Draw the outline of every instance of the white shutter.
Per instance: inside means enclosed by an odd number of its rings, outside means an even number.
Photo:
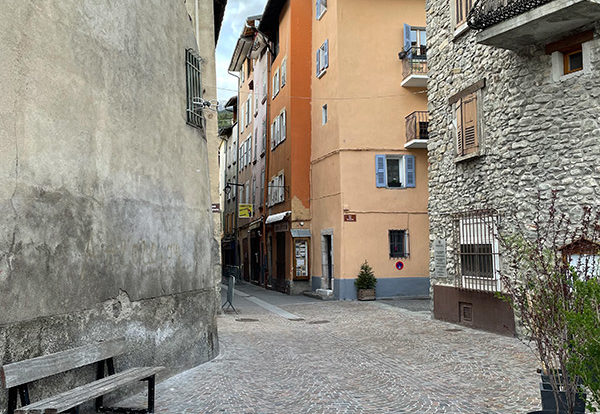
[[[274,121],[271,125],[271,135],[270,140],[271,146],[271,150],[273,150],[275,146],[274,142],[275,136],[274,132],[275,130],[275,124]]]
[[[279,191],[279,202],[283,202],[285,199],[285,194],[284,179],[284,175],[282,172],[279,178],[279,186],[280,184]]]
[[[286,138],[286,111],[284,110],[281,115],[281,139],[279,140],[284,141]]]
[[[329,59],[328,56],[328,40],[325,40],[323,51],[324,53],[324,63],[323,67],[326,68],[328,68]]]

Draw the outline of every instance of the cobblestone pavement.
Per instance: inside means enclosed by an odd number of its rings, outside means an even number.
[[[535,359],[531,350],[518,340],[432,320],[424,311],[416,312],[388,305],[384,302],[311,302],[289,305],[278,305],[289,312],[302,317],[304,321],[290,321],[239,298],[237,307],[241,309],[240,315],[224,314],[219,317],[220,356],[214,360],[164,381],[157,386],[157,413],[492,413],[525,413],[538,407],[539,396]],[[125,403],[144,406],[145,394],[139,394]],[[242,318],[258,320],[242,322]]]

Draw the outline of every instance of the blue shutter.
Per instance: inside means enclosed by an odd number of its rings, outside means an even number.
[[[321,5],[321,4],[320,0],[316,0],[316,5],[315,3],[316,11],[316,19],[318,20],[320,15]]]
[[[405,155],[405,167],[406,183],[406,187],[410,187],[414,188],[416,186],[415,165],[415,157],[412,155]]]
[[[407,58],[412,58],[411,41],[411,26],[407,24],[404,24],[404,49],[406,53],[407,51]]]
[[[376,168],[376,187],[386,187],[385,155],[377,155],[375,156]]]
[[[323,66],[324,68],[328,68],[328,61],[329,63],[328,54],[329,54],[328,47],[328,38],[324,43],[324,62]]]
[[[318,77],[320,70],[320,49],[317,49],[316,54],[316,74]]]

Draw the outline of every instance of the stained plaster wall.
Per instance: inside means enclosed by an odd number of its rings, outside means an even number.
[[[0,363],[6,363],[102,339],[125,336],[131,345],[131,355],[116,360],[119,368],[137,363],[166,365],[168,375],[211,358],[218,352],[215,312],[217,302],[214,258],[218,251],[213,235],[205,132],[185,124],[185,48],[195,48],[194,32],[183,3],[154,0],[122,3],[71,0],[58,2],[12,0],[0,9],[0,56],[0,160],[0,298]],[[53,381],[41,382],[33,399],[62,387]],[[91,368],[79,371],[60,383],[78,381],[93,374]],[[0,394],[0,411],[6,407],[5,394]]]

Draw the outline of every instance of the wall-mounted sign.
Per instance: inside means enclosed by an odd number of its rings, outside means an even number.
[[[253,204],[239,204],[239,208],[238,217],[241,218],[251,218],[253,214]]]
[[[295,267],[296,271],[296,277],[308,277],[308,242],[305,240],[296,240],[295,243],[295,257],[296,263]]]
[[[402,261],[398,261],[397,263],[396,261],[396,266],[397,270],[402,270],[404,267],[404,263]]]
[[[277,232],[285,232],[289,230],[289,223],[285,222],[287,223],[279,223],[274,226],[274,231]]]
[[[211,205],[211,209],[213,213],[219,213],[220,211],[220,203],[214,203]]]
[[[447,278],[447,272],[446,267],[447,263],[446,258],[446,240],[437,239],[433,241],[434,255],[434,274],[436,278]]]
[[[344,221],[347,222],[355,222],[357,221],[356,216],[356,214],[344,214]]]

